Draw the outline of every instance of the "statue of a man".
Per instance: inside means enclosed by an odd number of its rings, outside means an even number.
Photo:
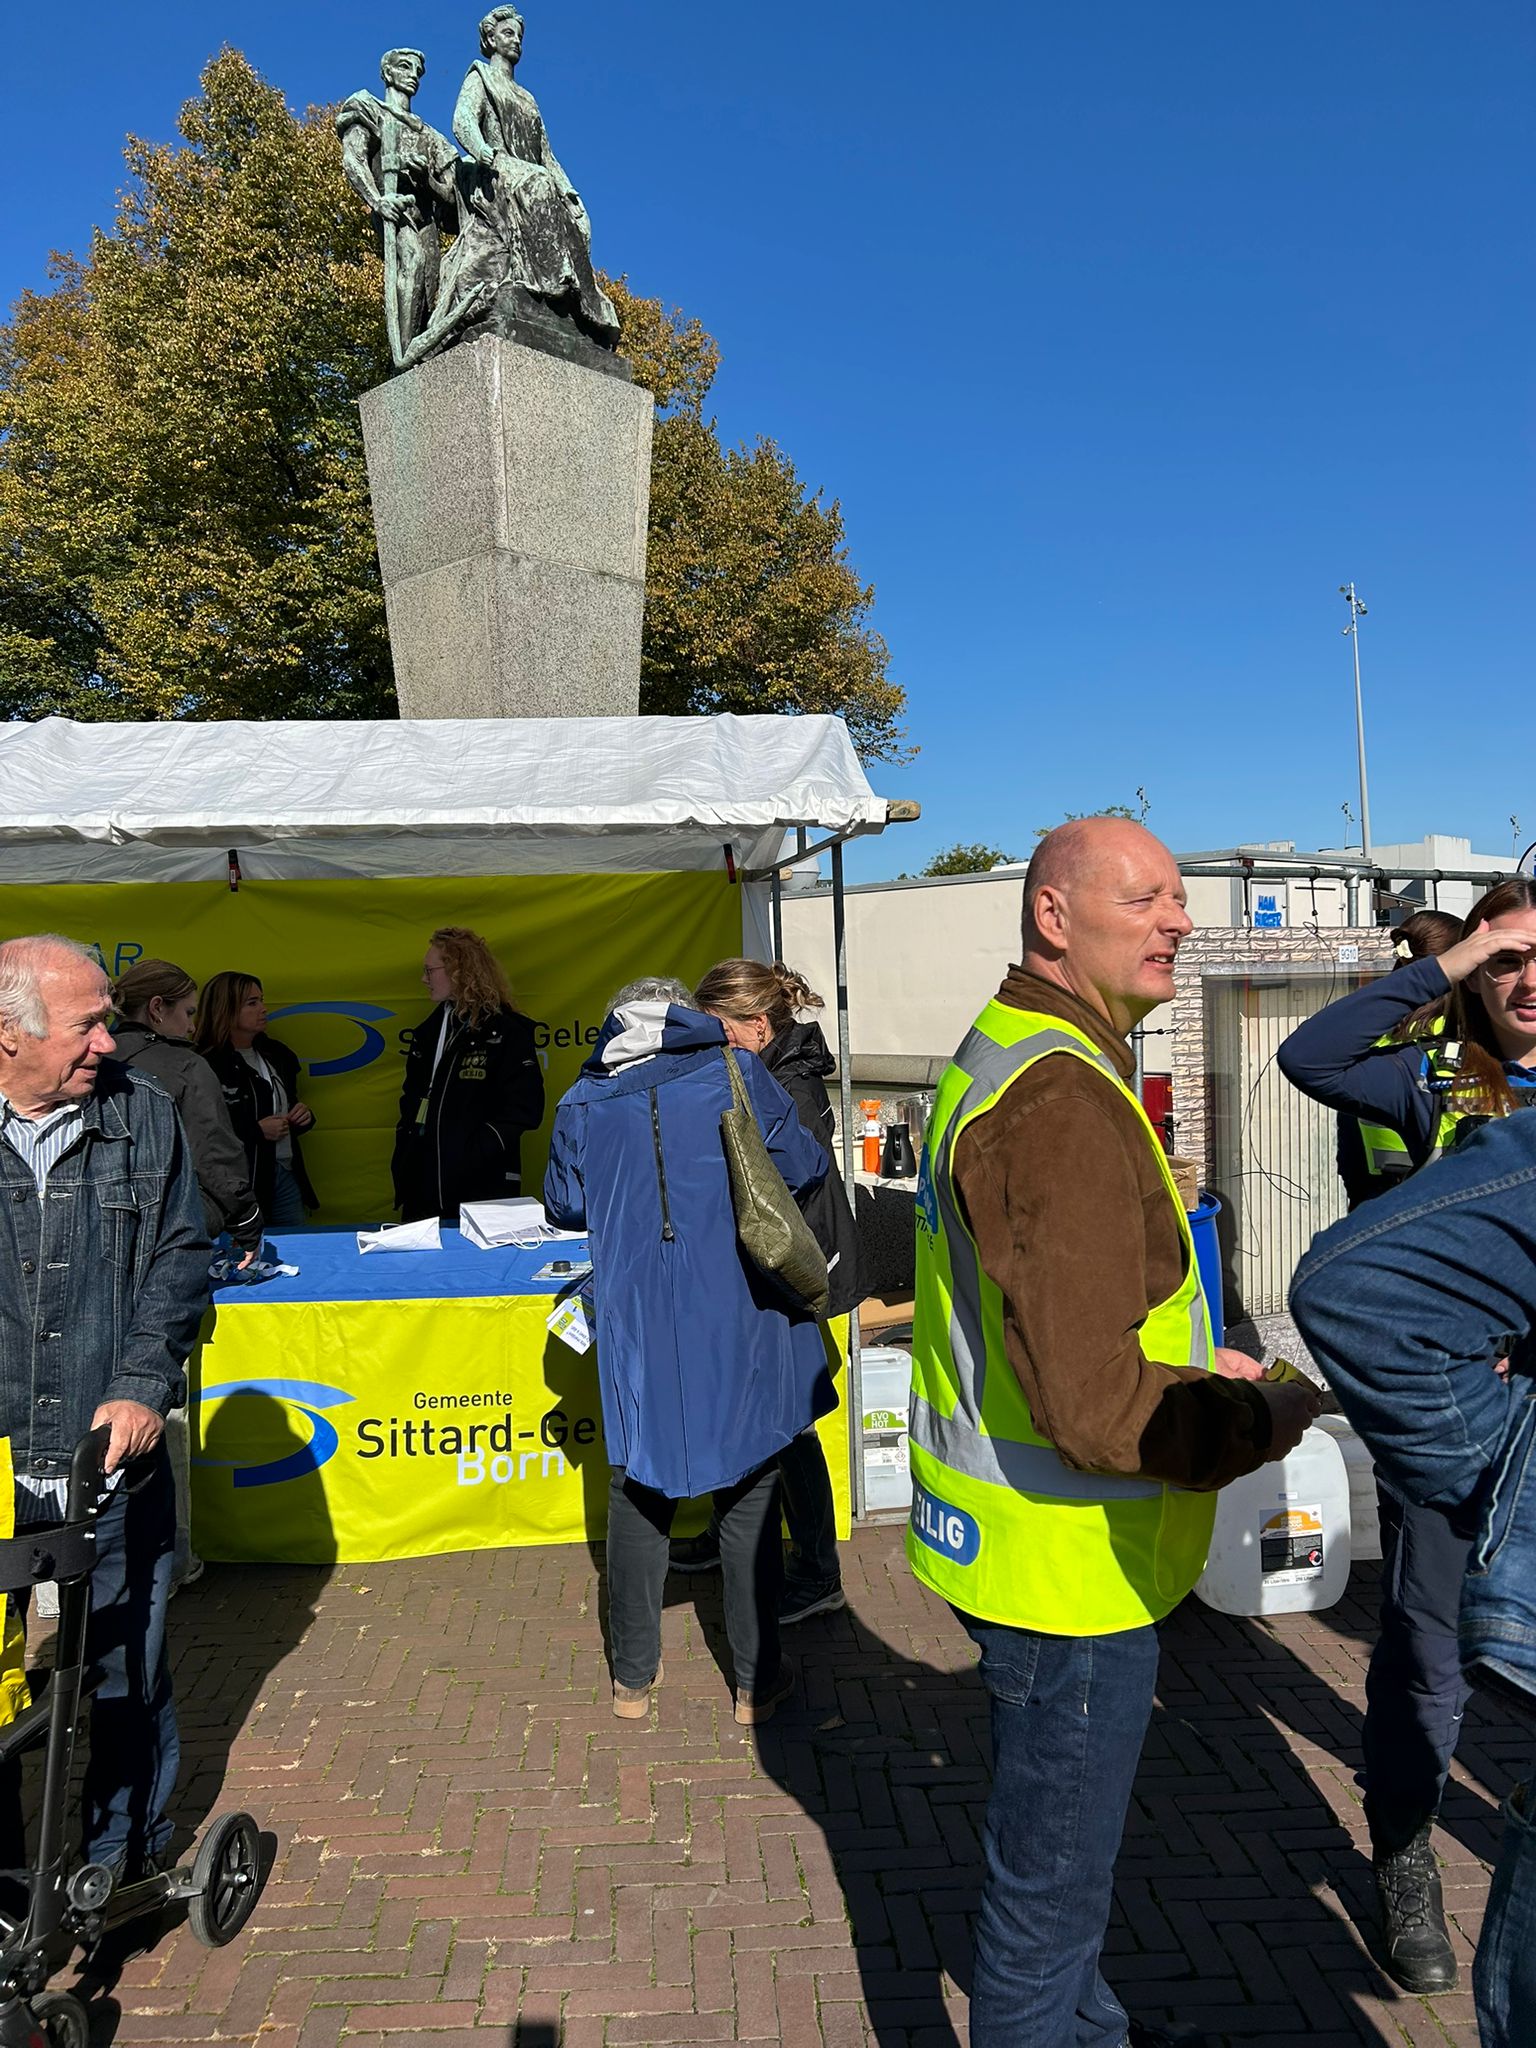
[[[386,265],[386,307],[393,360],[397,369],[418,361],[491,294],[489,288],[468,300],[453,292],[440,299],[441,233],[459,228],[457,178],[460,160],[452,142],[411,112],[412,101],[425,75],[425,59],[418,50],[390,49],[380,62],[385,98],[360,90],[343,102],[336,115],[345,175],[374,215],[382,233]]]
[[[501,5],[479,23],[482,57],[467,74],[454,113],[453,132],[476,168],[465,172],[460,199],[464,213],[456,288],[461,292],[479,283],[514,286],[571,313],[592,339],[611,350],[620,332],[616,310],[597,282],[590,255],[590,223],[580,197],[553,153],[537,103],[513,76],[523,50],[524,22],[514,5]]]

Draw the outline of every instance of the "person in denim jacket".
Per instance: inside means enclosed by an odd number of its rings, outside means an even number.
[[[1323,1233],[1297,1271],[1290,1304],[1301,1333],[1387,1481],[1407,1499],[1469,1516],[1476,1529],[1462,1590],[1460,1636],[1463,1667],[1471,1683],[1493,1689],[1525,1715],[1536,1715],[1536,1274],[1536,1115],[1491,1122],[1438,1162],[1432,1174],[1409,1180]],[[1477,1953],[1474,1984],[1482,2048],[1529,2048],[1536,2039],[1536,1739],[1531,1774],[1512,1796]]]
[[[68,940],[47,935],[0,943],[0,1431],[10,1438],[16,1475],[18,1528],[59,1518],[72,1451],[81,1435],[109,1426],[108,1473],[136,1464],[131,1485],[115,1482],[99,1519],[86,1658],[102,1675],[91,1701],[90,1760],[84,1783],[84,1855],[132,1878],[165,1852],[173,1828],[165,1813],[180,1759],[164,1632],[175,1536],[174,1488],[163,1438],[165,1414],[184,1398],[184,1367],[207,1303],[210,1248],[196,1176],[173,1102],[154,1083],[112,1060],[112,990],[98,961]]]

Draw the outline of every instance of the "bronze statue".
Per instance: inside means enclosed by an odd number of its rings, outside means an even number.
[[[407,369],[463,335],[495,332],[626,377],[629,369],[614,353],[619,331],[617,313],[597,281],[590,255],[590,222],[578,193],[554,155],[536,102],[514,76],[523,49],[524,23],[515,6],[495,7],[479,24],[482,59],[471,66],[459,95],[452,125],[469,159],[410,110],[426,69],[420,51],[390,50],[381,63],[386,97],[359,91],[344,102],[336,114],[346,176],[379,223],[386,266],[385,300],[395,369]],[[444,255],[442,234],[455,237]]]

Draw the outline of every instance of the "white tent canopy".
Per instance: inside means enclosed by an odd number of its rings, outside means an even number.
[[[231,848],[249,879],[721,869],[727,844],[739,869],[770,867],[780,858],[787,829],[847,837],[882,831],[889,806],[871,790],[842,722],[830,716],[724,716],[697,718],[82,724],[60,718],[0,726],[0,883],[190,881],[220,876]]]

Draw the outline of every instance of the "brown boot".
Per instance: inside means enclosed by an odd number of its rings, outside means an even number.
[[[636,1688],[625,1686],[615,1680],[612,1689],[612,1710],[615,1717],[627,1720],[641,1720],[648,1717],[653,1689],[660,1684],[664,1675],[664,1667],[659,1663],[652,1681],[647,1685]]]
[[[766,1688],[758,1687],[754,1697],[739,1689],[736,1693],[734,1711],[735,1723],[745,1726],[760,1725],[772,1718],[776,1709],[792,1692],[797,1680],[797,1669],[789,1658],[782,1657],[777,1678]]]

